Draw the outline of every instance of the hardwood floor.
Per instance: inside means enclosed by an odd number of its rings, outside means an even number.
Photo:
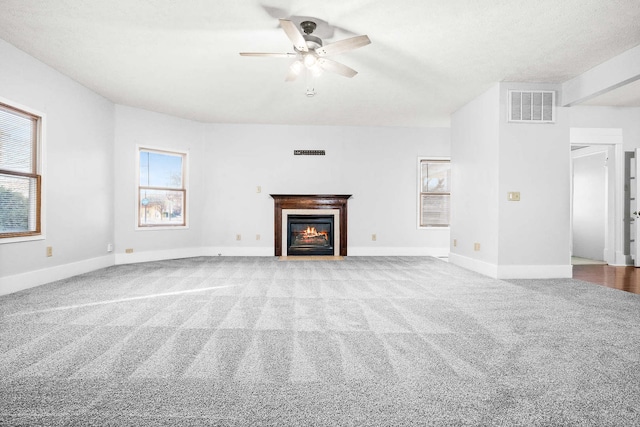
[[[632,266],[622,267],[617,267],[606,265],[573,265],[573,278],[633,293],[640,294],[640,268],[630,267]]]

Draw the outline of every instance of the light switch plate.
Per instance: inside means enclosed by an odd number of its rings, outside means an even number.
[[[508,192],[508,200],[511,201],[520,201],[520,192]]]

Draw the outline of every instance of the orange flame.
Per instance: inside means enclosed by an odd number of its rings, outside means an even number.
[[[304,236],[307,237],[314,237],[319,235],[315,227],[312,227],[308,226],[304,233]]]

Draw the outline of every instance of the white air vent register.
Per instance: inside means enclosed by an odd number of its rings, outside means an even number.
[[[513,90],[509,92],[509,113],[508,122],[541,123],[553,123],[555,120],[555,91],[517,91]]]

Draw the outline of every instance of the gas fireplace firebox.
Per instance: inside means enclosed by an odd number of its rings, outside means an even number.
[[[308,215],[288,215],[287,220],[287,255],[291,256],[302,255],[334,255],[334,216]]]
[[[352,195],[333,195],[285,194],[270,194],[274,201],[274,256],[301,255],[316,255],[347,256],[347,201]]]

